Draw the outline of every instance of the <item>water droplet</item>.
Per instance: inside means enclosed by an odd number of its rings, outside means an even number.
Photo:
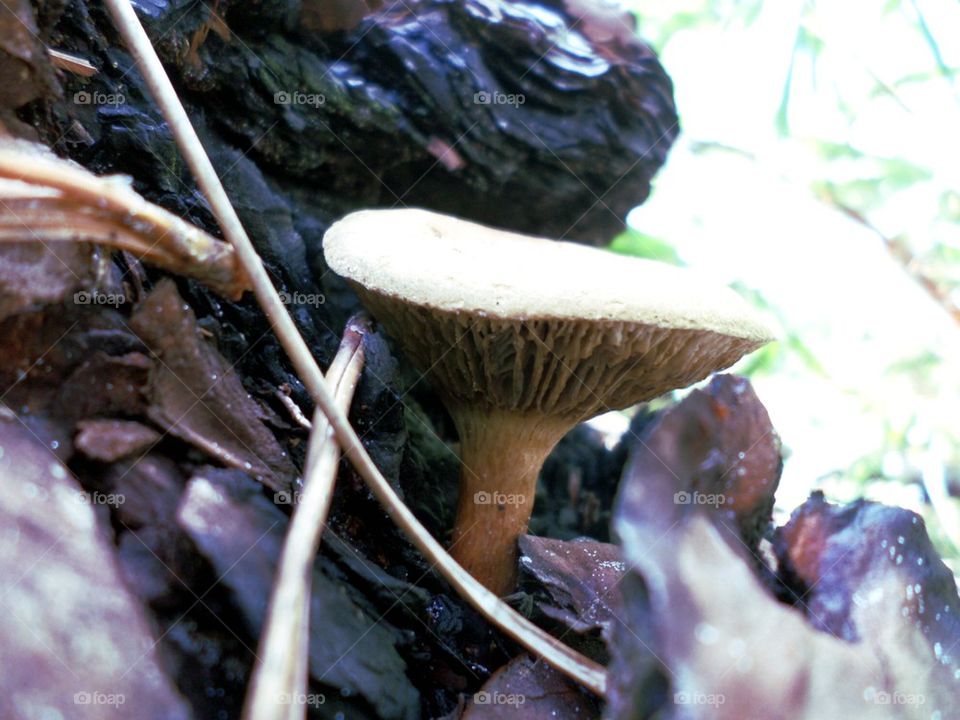
[[[707,645],[711,645],[717,642],[719,638],[719,633],[718,629],[711,625],[706,623],[699,623],[695,629],[695,636],[700,643]]]
[[[745,654],[746,644],[743,640],[738,638],[732,641],[728,649],[729,653],[732,657],[740,657]]]

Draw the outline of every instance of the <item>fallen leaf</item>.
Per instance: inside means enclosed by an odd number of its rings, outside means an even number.
[[[545,663],[524,654],[515,658],[492,675],[479,691],[470,698],[463,714],[463,720],[489,720],[522,718],[532,720],[579,720],[600,717],[599,709],[593,700],[560,673]]]
[[[791,588],[796,606],[815,627],[852,642],[883,635],[889,628],[877,625],[884,617],[876,609],[897,600],[904,625],[913,624],[923,635],[935,660],[960,675],[960,648],[951,647],[960,639],[960,608],[954,576],[939,558],[927,534],[923,520],[913,512],[872,502],[860,501],[844,506],[832,505],[816,492],[806,503],[795,511],[786,526],[778,528],[776,546],[782,574]]]
[[[4,12],[0,14],[0,110],[12,110],[36,99],[59,92],[59,86],[53,74],[44,45],[39,36],[32,4],[24,0],[12,0],[4,4]]]
[[[300,25],[306,30],[324,32],[330,32],[348,30],[358,25],[363,18],[377,10],[383,5],[382,0],[306,0],[301,4],[300,17]]]
[[[176,526],[176,511],[186,484],[186,480],[175,461],[163,455],[151,453],[142,457],[130,458],[114,463],[104,474],[102,479],[104,492],[117,498],[119,502],[115,504],[116,521],[126,529],[135,529],[152,526]]]
[[[69,306],[46,308],[42,311],[22,314],[0,321],[0,336],[5,340],[0,345],[0,383],[5,389],[4,402],[26,415],[45,414],[69,425],[72,435],[73,423],[86,417],[116,414],[125,415],[141,415],[146,407],[142,393],[152,363],[141,351],[145,350],[142,342],[134,336],[118,313],[107,311],[90,312]]]
[[[524,576],[530,575],[549,597],[549,601],[540,602],[539,608],[547,616],[578,634],[594,634],[606,639],[611,631],[611,626],[618,621],[614,608],[618,590],[617,585],[625,570],[619,546],[582,538],[566,541],[526,535],[519,539],[521,569]],[[593,651],[589,654],[597,659],[606,662],[605,652],[598,657]],[[525,580],[524,587],[532,584]],[[569,643],[570,638],[564,637],[564,641]],[[587,649],[578,647],[583,653]]]
[[[155,363],[142,352],[132,352],[117,356],[108,355],[99,350],[94,352],[75,369],[63,382],[51,407],[51,414],[59,417],[76,420],[98,416],[111,415],[137,416],[145,414],[147,409],[146,394],[149,378]]]
[[[614,626],[610,641],[611,657],[607,715],[614,719],[644,717],[726,720],[781,718],[817,720],[824,718],[946,718],[956,704],[958,681],[942,657],[949,645],[941,645],[939,653],[904,604],[905,587],[914,577],[894,563],[870,564],[879,571],[869,585],[849,584],[830,600],[854,592],[840,607],[857,606],[857,596],[873,599],[856,643],[811,625],[800,598],[796,608],[778,601],[760,571],[763,563],[753,550],[758,530],[766,521],[773,457],[766,415],[746,381],[720,376],[705,391],[696,391],[663,415],[637,447],[626,470],[615,510],[614,528],[628,569],[620,583],[620,616],[629,627]],[[880,556],[878,538],[849,528],[841,543],[827,537],[847,524],[825,522],[833,514],[822,510],[796,516],[792,531],[795,565],[805,578],[826,575],[825,559],[856,564],[858,558]],[[689,501],[693,492],[746,498],[731,505]],[[903,554],[929,552],[929,539],[917,528]],[[728,481],[730,458],[742,459],[745,472]],[[947,591],[946,607],[956,608],[956,588]],[[844,560],[834,552],[842,546],[851,550]],[[839,509],[836,516],[846,518],[858,511]],[[755,463],[749,455],[767,445]],[[954,626],[949,642],[960,642]]]
[[[15,315],[69,299],[73,300],[77,291],[92,284],[96,275],[93,246],[67,242],[45,242],[38,236],[36,243],[0,244],[0,320]]]
[[[630,486],[631,502],[640,503],[646,495],[661,513],[655,517],[657,526],[665,529],[690,513],[706,512],[723,521],[753,552],[757,551],[761,535],[769,524],[782,464],[779,439],[765,410],[747,380],[730,375],[716,375],[705,390],[696,390],[651,426],[630,461],[629,476],[639,478]],[[668,493],[672,502],[662,503]]]
[[[138,603],[133,600],[116,569],[116,554],[96,518],[89,494],[84,493],[62,464],[39,444],[9,411],[0,414],[0,611],[5,619],[0,626],[0,718],[60,717],[75,720],[113,718],[154,718],[164,720],[191,717],[186,705],[160,667],[154,648],[156,641]]]
[[[79,432],[74,440],[75,448],[91,459],[107,462],[112,462],[126,456],[141,453],[159,441],[161,436],[156,430],[135,421],[111,420],[86,420],[78,423]]]
[[[158,358],[151,371],[147,391],[149,400],[148,417],[169,433],[201,449],[224,464],[248,472],[273,489],[287,489],[297,474],[291,460],[263,421],[264,415],[257,404],[246,391],[235,371],[213,347],[203,340],[192,311],[181,298],[172,281],[163,279],[135,311],[129,325]]]

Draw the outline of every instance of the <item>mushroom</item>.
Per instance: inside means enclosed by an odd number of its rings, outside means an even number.
[[[516,539],[527,530],[540,466],[560,438],[580,422],[606,411],[625,408],[704,378],[772,339],[771,329],[745,301],[728,288],[711,284],[694,271],[578,245],[515,234],[419,209],[356,211],[333,225],[323,239],[328,266],[347,279],[362,301],[438,390],[458,429],[462,468],[458,509],[450,552],[459,563],[492,591],[505,595],[516,585]]]

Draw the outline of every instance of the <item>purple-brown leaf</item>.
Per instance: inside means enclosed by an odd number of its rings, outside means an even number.
[[[532,720],[586,720],[599,717],[599,710],[592,698],[581,691],[561,674],[542,661],[537,661],[528,655],[520,655],[498,670],[468,702],[462,720],[514,720],[521,718]]]
[[[180,297],[173,282],[164,279],[136,310],[131,320],[131,326],[158,358],[150,375],[148,416],[168,432],[203,450],[224,464],[243,470],[273,489],[287,489],[296,472],[291,460],[264,423],[264,414],[244,388],[235,371],[215,349],[201,338],[194,314]]]

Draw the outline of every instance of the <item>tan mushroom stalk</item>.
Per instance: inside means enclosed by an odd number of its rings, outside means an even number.
[[[456,424],[460,438],[462,469],[458,513],[450,551],[460,564],[495,593],[511,592],[516,581],[516,540],[527,529],[540,467],[558,440],[576,424],[607,410],[624,408],[694,382],[728,365],[771,339],[770,327],[732,290],[711,283],[692,271],[578,245],[513,234],[420,209],[357,211],[332,226],[324,238],[325,259],[333,270],[349,280],[366,306],[437,388]]]

